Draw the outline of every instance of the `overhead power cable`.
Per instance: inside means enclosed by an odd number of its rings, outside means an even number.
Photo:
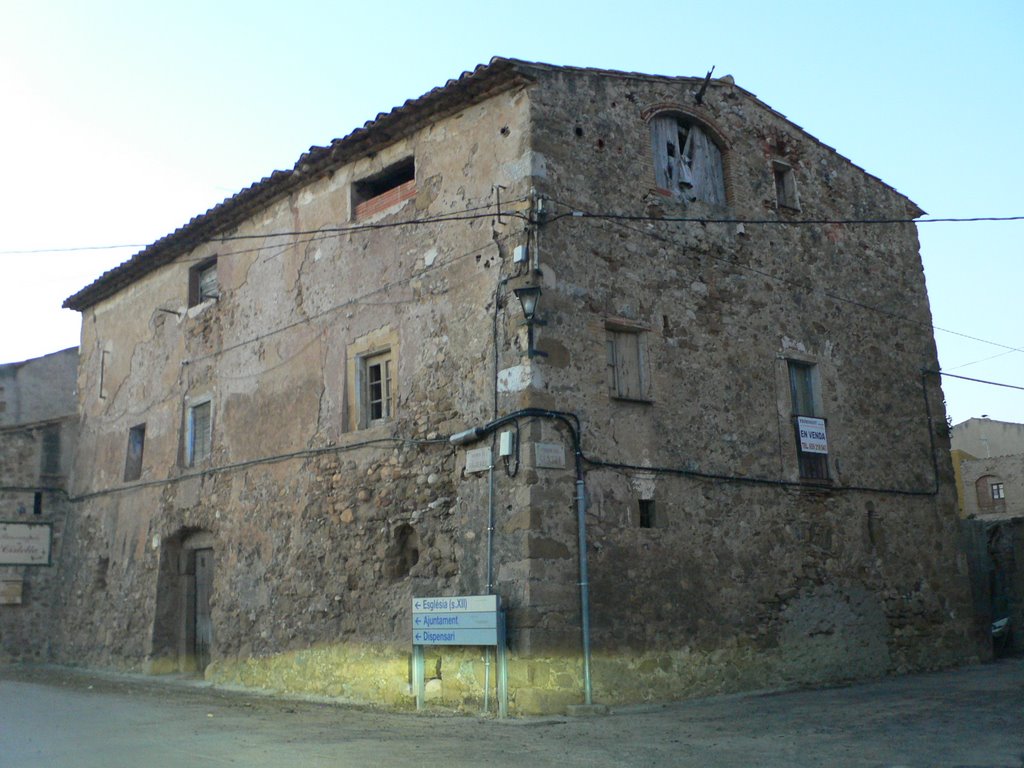
[[[548,221],[552,222],[566,217],[645,222],[761,225],[796,226],[849,225],[891,225],[947,223],[1003,222],[1024,221],[1024,216],[944,217],[914,219],[902,218],[854,219],[803,219],[799,220],[698,217],[679,217],[599,213],[574,210],[551,217]],[[497,216],[526,219],[526,215],[518,211],[491,211],[470,215],[464,215],[476,211],[488,210],[491,206],[481,206],[450,215],[400,221],[352,225],[343,227],[277,232],[269,234],[224,236],[210,239],[224,242],[238,240],[345,233],[420,225],[438,222],[464,221]],[[48,248],[0,250],[0,255],[23,255],[49,253],[62,253],[97,250],[111,250],[148,247],[151,243],[124,243],[120,244]]]

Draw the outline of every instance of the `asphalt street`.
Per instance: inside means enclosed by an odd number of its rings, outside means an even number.
[[[993,664],[828,689],[734,695],[662,706],[623,708],[602,716],[508,719],[472,717],[436,709],[426,713],[394,713],[321,702],[288,700],[218,689],[197,681],[159,679],[49,667],[0,666],[0,768],[180,768],[194,766],[300,767],[408,766],[444,768],[522,766],[597,767],[658,766],[888,766],[1024,767],[1024,659],[1005,659]]]

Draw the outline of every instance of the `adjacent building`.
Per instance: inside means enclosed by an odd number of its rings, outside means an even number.
[[[498,594],[507,613],[512,711],[557,712],[586,694],[603,703],[663,700],[705,693],[848,679],[952,664],[986,653],[972,617],[939,381],[930,315],[914,222],[920,208],[726,78],[663,77],[494,59],[273,173],[143,250],[66,301],[83,315],[79,392],[82,430],[74,473],[75,528],[58,657],[158,671],[199,670],[212,680],[400,705],[410,702],[411,601],[414,596]],[[486,648],[436,648],[425,665],[442,702],[478,708],[494,678]]]
[[[60,584],[55,558],[60,547],[70,509],[67,494],[67,483],[77,436],[77,398],[75,388],[78,360],[77,348],[72,348],[24,362],[0,365],[0,659],[48,660],[52,654],[51,642],[60,604]]]

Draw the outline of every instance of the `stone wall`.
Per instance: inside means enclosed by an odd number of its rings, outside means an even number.
[[[52,636],[58,623],[61,595],[59,570],[65,527],[70,508],[66,491],[77,435],[76,399],[74,387],[77,364],[77,348],[23,362],[0,366],[0,453],[0,522],[48,525],[51,529],[51,563],[37,566],[0,566],[0,659],[50,660]]]
[[[410,706],[411,596],[485,593],[491,585],[508,611],[513,711],[550,713],[579,700],[583,688],[576,478],[586,490],[595,697],[609,704],[835,680],[947,665],[977,655],[964,560],[956,546],[955,505],[940,385],[919,372],[937,365],[914,225],[796,224],[794,218],[832,221],[916,216],[914,205],[725,80],[712,82],[700,107],[693,103],[700,82],[526,66],[533,84],[469,99],[462,110],[429,119],[375,152],[329,169],[85,309],[79,385],[83,418],[65,606],[57,657],[158,671],[201,669],[212,680]],[[678,202],[655,189],[649,117],[673,109],[701,122],[724,150],[728,206]],[[816,367],[829,440],[828,483],[800,478],[787,366],[791,360]],[[446,704],[478,709],[490,671],[482,651],[456,648],[427,654],[433,692]],[[640,398],[609,394],[609,331],[632,334],[641,346]],[[404,186],[394,207],[378,211],[352,192],[373,187],[415,157],[415,196]],[[514,433],[517,449],[486,472],[467,467],[467,449],[486,449],[502,430]],[[202,587],[195,552],[213,552],[209,659],[200,646]],[[772,171],[777,160],[793,170],[800,190],[800,215],[777,208]],[[533,356],[514,289],[536,282],[543,288]],[[191,461],[190,409],[210,403],[210,454]],[[188,306],[193,268],[216,260],[217,296]],[[146,425],[141,477],[124,480],[129,431]],[[392,395],[369,403],[369,361],[388,361]],[[452,449],[447,435],[513,414],[474,445]]]

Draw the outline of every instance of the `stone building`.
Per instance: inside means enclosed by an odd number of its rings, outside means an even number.
[[[51,654],[50,645],[60,598],[56,561],[68,512],[67,481],[77,434],[77,399],[75,389],[78,360],[77,348],[72,348],[23,362],[0,365],[0,659],[47,660]]]
[[[156,242],[66,301],[83,315],[79,389],[83,431],[76,466],[75,552],[58,656],[65,659],[162,671],[203,669],[206,679],[400,705],[410,702],[411,597],[497,593],[507,611],[512,711],[553,712],[580,700],[590,683],[599,703],[631,702],[876,675],[957,663],[983,653],[970,613],[939,381],[920,373],[937,365],[911,202],[727,79],[659,77],[495,59],[301,157],[292,170],[275,172]],[[484,649],[434,649],[426,666],[443,703],[478,708],[493,677]],[[581,579],[580,538],[590,567]]]
[[[1024,424],[981,418],[973,418],[953,426],[951,441],[953,463],[962,517],[966,518],[962,524],[970,565],[975,615],[981,625],[991,624],[994,651],[1024,651]]]

